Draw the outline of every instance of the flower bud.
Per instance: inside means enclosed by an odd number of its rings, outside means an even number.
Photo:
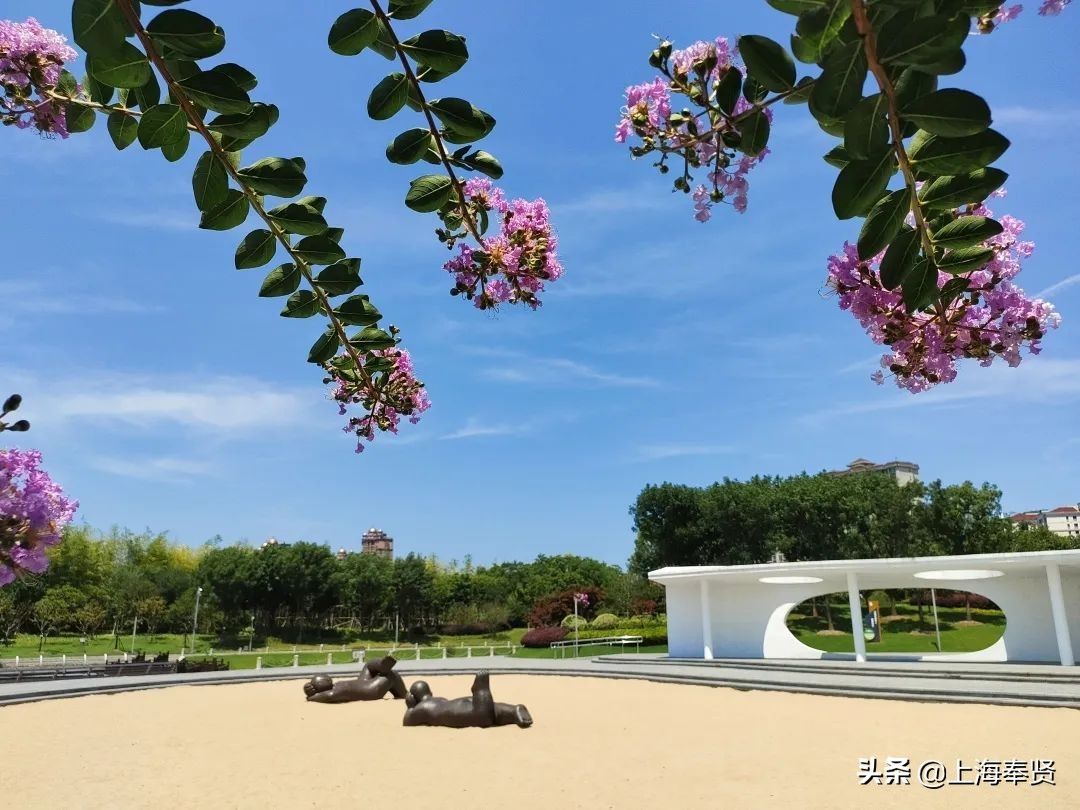
[[[10,412],[18,409],[22,401],[22,397],[17,394],[13,394],[6,399],[3,405],[2,412],[0,415],[4,415]]]
[[[25,420],[19,420],[9,427],[8,430],[20,432],[24,432],[30,430],[30,425],[29,421]]]
[[[662,59],[666,61],[671,55],[673,49],[673,45],[670,41],[664,40],[660,44],[658,51]]]

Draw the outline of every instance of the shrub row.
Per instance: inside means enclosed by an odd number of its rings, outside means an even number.
[[[522,636],[521,642],[522,646],[530,648],[544,648],[549,647],[552,642],[561,641],[566,639],[569,633],[567,628],[559,626],[549,626],[531,629]]]

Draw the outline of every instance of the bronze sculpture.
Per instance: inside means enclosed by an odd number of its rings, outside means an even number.
[[[490,689],[490,674],[486,671],[480,671],[475,675],[471,697],[452,699],[434,697],[428,684],[422,680],[413,683],[406,698],[406,708],[403,726],[439,726],[452,728],[487,727],[515,725],[525,729],[534,723],[525,706],[494,702]]]
[[[407,698],[408,692],[402,679],[393,669],[397,661],[388,655],[378,660],[366,663],[357,678],[349,680],[339,680],[336,684],[328,675],[316,675],[303,688],[308,701],[324,703],[342,703],[358,701],[381,700],[388,692],[396,699]]]

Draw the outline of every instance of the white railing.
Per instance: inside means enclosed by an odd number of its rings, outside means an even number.
[[[11,658],[0,659],[0,668],[17,668],[21,669],[34,668],[79,668],[108,663],[128,663],[134,658],[127,653],[118,653],[113,655],[103,654],[76,654],[56,656],[32,655],[26,656],[18,655]]]
[[[617,646],[626,647],[633,644],[638,652],[644,637],[631,635],[581,639],[571,639],[562,641],[552,642],[550,646],[553,652],[553,658],[561,649],[562,657],[565,657],[567,648],[572,648],[576,658],[578,649],[582,647],[603,646]]]

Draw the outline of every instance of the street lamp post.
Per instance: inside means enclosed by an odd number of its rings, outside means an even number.
[[[196,645],[198,612],[201,594],[203,589],[199,586],[196,591],[196,597],[194,611],[192,643],[192,654],[194,654]]]

